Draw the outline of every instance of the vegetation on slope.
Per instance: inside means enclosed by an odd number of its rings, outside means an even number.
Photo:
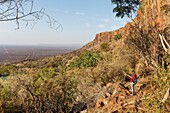
[[[163,34],[168,40],[169,32],[168,33],[169,25],[165,26],[164,28],[158,27],[155,19],[157,16],[153,9],[152,15],[147,15],[149,21],[141,16],[136,17],[132,23],[130,24],[128,37],[123,37],[123,35],[115,35],[115,39],[102,43],[95,43],[91,48],[93,49],[85,48],[63,55],[41,59],[36,61],[26,61],[22,63],[8,65],[0,67],[0,72],[1,76],[0,83],[0,110],[6,112],[27,112],[32,113],[36,112],[40,113],[45,112],[57,112],[61,113],[76,112],[83,110],[90,113],[99,112],[170,112],[169,96],[165,102],[162,102],[163,97],[170,85],[170,80],[169,55],[165,53],[159,40],[158,34]],[[139,81],[136,86],[137,91],[134,97],[130,97],[129,78],[128,76],[131,72],[131,70],[135,70],[139,78]],[[80,103],[82,104],[78,108],[74,106]],[[83,51],[87,49],[91,51]],[[151,9],[146,11],[152,11]]]

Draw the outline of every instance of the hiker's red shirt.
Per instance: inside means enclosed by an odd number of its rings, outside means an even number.
[[[133,76],[132,74],[130,81],[131,82],[133,82],[135,78],[134,74]]]

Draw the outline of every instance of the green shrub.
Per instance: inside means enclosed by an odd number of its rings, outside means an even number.
[[[146,9],[144,9],[146,5],[146,3],[145,2],[141,2],[140,6],[139,4],[139,9],[144,15],[144,10]]]
[[[108,43],[102,43],[100,46],[100,48],[101,50],[107,52],[105,51],[109,51],[109,47]]]
[[[96,66],[98,61],[102,59],[102,58],[99,52],[96,52],[86,51],[82,53],[79,57],[75,59],[71,62],[70,62],[69,66],[71,69],[75,67],[80,68],[85,68],[92,67]]]
[[[45,80],[49,78],[53,78],[56,74],[55,68],[44,68],[40,70],[39,70],[37,75],[42,79]]]
[[[0,69],[0,75],[3,76],[9,76],[10,73],[14,73],[14,70],[15,72],[17,68],[13,65],[8,65],[10,66],[1,66]]]
[[[37,66],[31,62],[27,64],[26,63],[25,67],[30,68],[35,68]]]
[[[6,85],[4,85],[0,84],[0,99],[3,100],[9,100],[11,92],[10,91],[10,86]]]
[[[118,40],[122,38],[121,34],[116,34],[118,35],[115,35],[114,39],[117,41]]]
[[[77,94],[77,85],[78,81],[77,83],[77,78],[73,75],[68,77],[63,77],[63,79],[64,79],[62,84],[63,86],[62,90],[64,94],[65,101],[69,102],[67,103],[73,102]]]

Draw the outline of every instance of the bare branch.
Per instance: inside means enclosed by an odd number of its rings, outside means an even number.
[[[24,21],[27,27],[30,22],[31,22],[35,24],[35,21],[37,21],[41,19],[42,17],[46,17],[47,21],[47,24],[48,22],[50,28],[52,28],[56,30],[61,30],[63,29],[61,24],[59,23],[53,18],[47,14],[45,13],[45,9],[41,8],[43,9],[37,10],[33,10],[34,2],[34,0],[0,0],[0,20],[1,22],[8,21],[15,21],[17,26],[17,29],[19,29],[20,24],[21,20],[23,23]]]
[[[122,71],[124,75],[129,77],[130,78],[132,77],[124,71]]]
[[[162,103],[164,103],[168,98],[170,94],[170,89],[169,87],[165,95],[164,96],[163,100],[162,98]]]
[[[170,46],[164,37],[163,35],[162,37],[164,41],[168,47],[169,49],[170,47]]]
[[[159,34],[159,35],[161,42],[162,45],[164,50],[166,51],[164,52],[167,52],[167,48],[165,46],[163,41],[163,37]]]

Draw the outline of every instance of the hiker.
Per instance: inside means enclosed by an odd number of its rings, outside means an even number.
[[[134,93],[134,86],[137,82],[137,78],[135,72],[136,71],[132,71],[132,75],[130,81],[131,88],[132,90],[132,94],[131,94],[133,97]]]

